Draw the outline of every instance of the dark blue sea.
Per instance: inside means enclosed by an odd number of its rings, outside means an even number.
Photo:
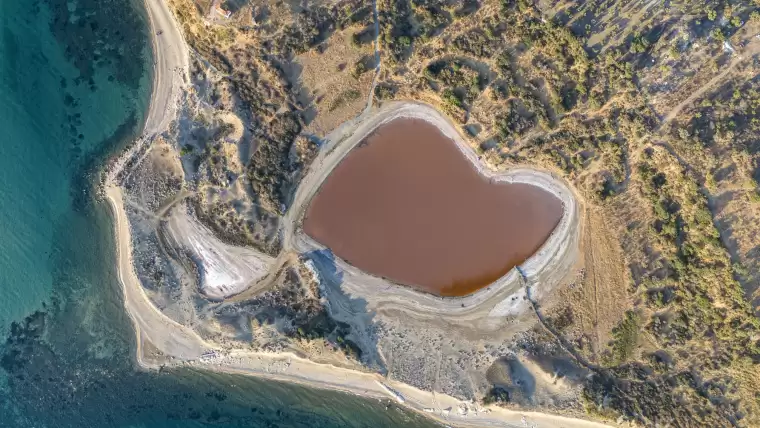
[[[129,145],[140,132],[150,95],[152,57],[144,7],[138,0],[0,0],[0,427],[364,427],[431,426],[429,422],[385,402],[363,400],[356,397],[243,377],[182,370],[151,373],[136,370],[133,361],[134,338],[132,328],[122,308],[122,297],[115,271],[112,220],[106,203],[97,199],[96,180],[106,161]]]

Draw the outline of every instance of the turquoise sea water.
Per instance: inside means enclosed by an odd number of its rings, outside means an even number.
[[[369,401],[350,396],[242,377],[181,370],[158,373],[137,372],[132,364],[133,332],[122,307],[121,294],[115,274],[111,216],[105,203],[96,200],[94,183],[105,161],[139,134],[150,91],[150,54],[143,4],[128,0],[0,0],[0,427],[138,427],[191,426],[238,427],[355,427],[430,426],[429,422],[385,402]]]

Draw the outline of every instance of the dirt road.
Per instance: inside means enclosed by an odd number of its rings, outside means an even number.
[[[729,64],[722,71],[707,82],[668,112],[661,122],[660,128],[662,128],[678,116],[681,110],[692,103],[728,76],[736,66],[746,59],[751,58],[756,54],[760,52],[760,42],[753,38],[743,52],[736,55]]]

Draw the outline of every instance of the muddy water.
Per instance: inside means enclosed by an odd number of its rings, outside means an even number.
[[[557,225],[562,215],[562,205],[559,199],[533,185],[496,183],[480,175],[452,141],[444,136],[433,124],[420,120],[398,119],[381,127],[347,155],[328,177],[307,209],[303,230],[312,238],[331,249],[335,255],[363,271],[440,296],[464,296],[488,285],[536,252]]]

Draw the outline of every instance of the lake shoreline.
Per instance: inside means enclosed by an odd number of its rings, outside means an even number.
[[[532,185],[550,194],[562,202],[563,210],[561,220],[538,250],[519,266],[530,283],[541,285],[530,290],[534,298],[540,298],[553,289],[568,273],[577,260],[582,217],[579,198],[565,183],[553,174],[527,166],[511,168],[505,171],[493,171],[483,164],[476,153],[463,139],[450,119],[426,104],[408,101],[387,103],[341,126],[324,139],[325,143],[300,184],[284,222],[284,248],[300,254],[325,250],[323,246],[303,232],[301,224],[309,204],[331,172],[350,152],[380,127],[397,119],[418,119],[432,124],[446,137],[452,141],[460,152],[476,169],[481,176],[496,182]],[[349,294],[362,296],[371,303],[375,300],[400,308],[413,308],[417,312],[453,320],[478,318],[483,319],[523,314],[529,310],[522,276],[514,268],[491,284],[463,297],[441,297],[404,286],[400,286],[388,280],[364,272],[337,258],[335,262],[343,275],[343,287]]]

